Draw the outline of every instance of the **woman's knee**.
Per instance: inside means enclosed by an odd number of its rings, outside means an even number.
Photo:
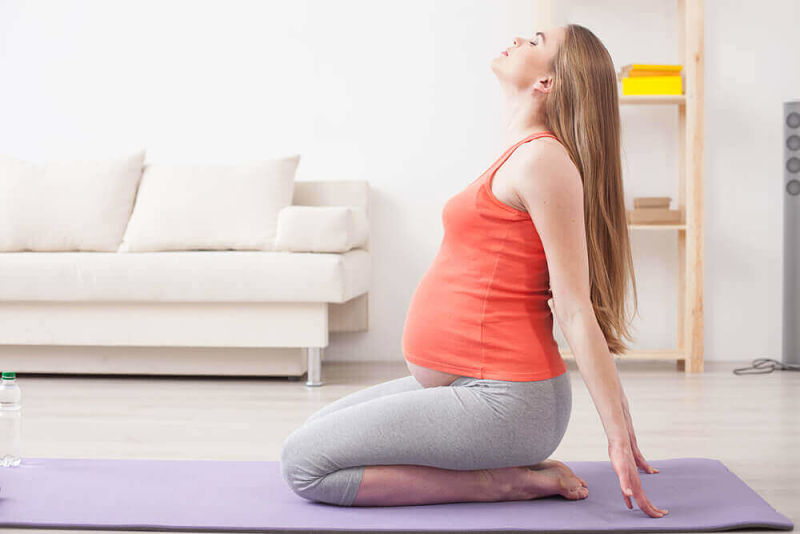
[[[294,492],[301,496],[313,480],[308,468],[306,447],[301,435],[299,429],[291,433],[283,442],[280,451],[280,467],[281,475],[284,480]]]
[[[338,505],[350,506],[355,497],[362,471],[357,467],[330,470],[326,465],[325,455],[320,452],[320,444],[311,439],[298,429],[287,437],[282,444],[280,455],[280,466],[281,476],[293,492],[304,499]]]

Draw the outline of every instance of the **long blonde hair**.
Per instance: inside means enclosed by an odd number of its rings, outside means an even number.
[[[590,295],[596,317],[612,354],[624,354],[629,348],[621,342],[623,337],[633,342],[626,313],[627,284],[629,277],[633,288],[634,308],[638,314],[638,300],[623,193],[620,136],[620,122],[617,78],[611,57],[604,45],[588,28],[575,24],[567,24],[564,39],[550,66],[554,76],[553,86],[546,100],[546,125],[564,145],[581,175],[584,193],[583,203],[589,263]]]

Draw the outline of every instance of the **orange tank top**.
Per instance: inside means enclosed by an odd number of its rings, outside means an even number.
[[[529,214],[500,202],[491,191],[491,181],[496,171],[520,144],[542,137],[557,138],[550,131],[533,133],[512,145],[477,179],[446,202],[442,212],[444,236],[434,261],[419,283],[409,305],[402,334],[402,349],[406,361],[440,371],[478,378],[514,381],[531,381],[549,379],[565,373],[567,369],[553,335],[553,315],[547,303],[551,296],[545,252],[541,240]]]

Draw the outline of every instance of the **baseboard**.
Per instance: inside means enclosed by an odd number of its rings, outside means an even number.
[[[205,375],[299,377],[307,372],[307,360],[304,348],[175,347],[75,346],[24,345],[0,345],[0,369],[20,373],[43,373],[66,374],[78,373],[93,374],[171,375]]]

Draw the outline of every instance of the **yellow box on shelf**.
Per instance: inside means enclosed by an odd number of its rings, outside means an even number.
[[[668,64],[629,64],[624,66],[620,69],[619,78],[621,79],[627,76],[631,77],[648,76],[663,76],[678,75],[682,69],[682,65]]]
[[[683,94],[682,81],[682,76],[655,76],[627,77],[622,79],[622,95],[679,95]]]

